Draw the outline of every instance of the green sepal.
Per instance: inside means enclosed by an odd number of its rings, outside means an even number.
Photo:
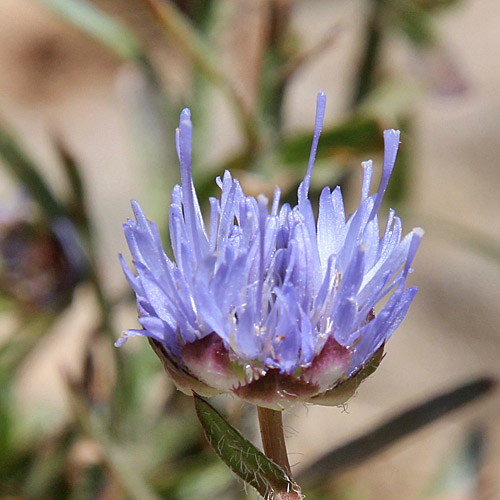
[[[345,404],[354,394],[358,388],[360,384],[376,370],[380,364],[384,356],[384,345],[382,345],[376,352],[358,372],[344,381],[339,382],[336,386],[322,394],[309,399],[310,403],[328,406],[337,406]]]

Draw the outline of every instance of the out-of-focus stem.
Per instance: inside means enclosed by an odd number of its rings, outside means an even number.
[[[268,17],[267,24],[267,33],[265,47],[267,53],[262,84],[261,93],[265,101],[265,105],[263,111],[266,121],[270,126],[268,133],[272,135],[268,145],[273,150],[281,139],[283,102],[286,88],[288,81],[280,80],[277,76],[281,70],[288,61],[288,55],[284,49],[287,35],[288,37],[293,0],[267,0]]]
[[[379,55],[382,36],[381,27],[381,19],[384,6],[384,0],[371,0],[372,5],[369,19],[367,25],[367,33],[359,67],[355,83],[355,90],[352,99],[352,108],[356,108],[357,106],[372,88],[375,72],[377,66]]]
[[[154,14],[161,22],[168,36],[175,42],[177,47],[198,67],[201,72],[225,93],[229,100],[240,126],[246,137],[248,154],[251,156],[259,147],[259,131],[258,124],[253,112],[249,109],[242,96],[222,70],[215,62],[214,57],[202,40],[174,4],[169,0],[157,1],[159,0],[146,0]]]
[[[277,82],[283,85],[287,83],[297,71],[310,61],[317,58],[337,40],[341,30],[340,26],[336,25],[329,29],[326,33],[316,44],[311,47],[301,51],[289,59],[279,70],[276,77]]]
[[[74,419],[85,434],[99,445],[103,461],[123,490],[127,498],[134,500],[161,500],[154,490],[148,485],[140,471],[135,468],[127,458],[127,455],[117,442],[112,437],[101,414],[93,412],[82,392],[82,387],[69,376],[66,377],[70,406]]]

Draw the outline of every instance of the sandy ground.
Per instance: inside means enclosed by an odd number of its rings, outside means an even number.
[[[429,220],[429,216],[458,223],[500,240],[500,140],[500,65],[498,61],[500,4],[496,0],[466,1],[440,18],[438,25],[444,45],[458,63],[470,89],[462,97],[442,97],[431,91],[424,93],[414,108],[416,165],[413,181],[412,206],[416,214],[411,219],[411,224],[424,226],[428,233],[415,265],[417,271],[412,279],[421,289],[406,321],[388,345],[387,356],[376,375],[367,381],[345,411],[334,408],[297,408],[286,417],[290,430],[289,447],[301,467],[323,452],[409,404],[479,374],[500,375],[500,286],[500,265],[445,234],[443,227]],[[57,189],[63,190],[47,136],[47,130],[59,131],[85,167],[91,209],[98,222],[101,264],[111,291],[124,287],[115,255],[124,249],[120,223],[129,215],[129,198],[145,195],[148,185],[131,152],[120,80],[125,70],[117,59],[86,38],[65,27],[26,0],[4,0],[0,4],[0,112],[22,136],[28,147],[42,159],[46,174]],[[500,498],[500,481],[495,472],[500,461],[500,394],[405,440],[344,478],[348,482],[357,476],[372,499],[421,498],[433,472],[473,423],[485,424],[489,439],[483,497]],[[353,41],[362,19],[361,1],[312,2],[301,2],[293,21],[307,43],[311,43],[340,16],[347,28],[338,43],[300,74],[287,97],[287,118],[290,128],[300,127],[313,113],[310,96],[322,87],[330,94],[329,117],[342,113],[338,103],[347,92],[349,58],[353,55]],[[22,375],[18,390],[27,409],[63,406],[59,379],[61,366],[68,366],[83,346],[74,322],[88,322],[87,307],[94,307],[82,289],[74,307],[67,312]],[[149,45],[161,62],[163,43],[154,29],[145,31]],[[395,59],[410,71],[415,63],[407,48],[394,48]],[[236,138],[215,136],[214,148],[221,150]],[[125,17],[132,26],[144,26],[145,18],[137,13]],[[6,194],[12,185],[0,174],[0,192]],[[130,327],[134,315],[132,310],[118,327]],[[140,2],[128,1],[123,4],[137,7]],[[223,112],[213,119],[223,120]]]

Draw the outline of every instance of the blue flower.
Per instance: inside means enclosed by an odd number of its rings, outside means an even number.
[[[319,200],[319,214],[316,222],[308,195],[316,152],[324,116],[326,97],[322,91],[318,95],[315,129],[307,172],[298,190],[298,204],[293,207],[286,203],[280,206],[280,190],[276,187],[271,205],[265,196],[246,197],[240,184],[228,171],[216,181],[221,191],[220,199],[210,198],[210,220],[206,229],[192,178],[191,159],[192,126],[189,109],[182,110],[176,141],[181,171],[181,184],[173,187],[168,224],[174,261],[164,253],[156,224],[147,220],[137,202],[132,202],[135,218],[123,226],[137,274],[131,272],[120,255],[125,274],[137,297],[140,330],[126,330],[117,345],[134,335],[146,335],[178,387],[190,395],[193,390],[204,396],[229,392],[258,405],[276,409],[284,408],[299,400],[321,404],[342,404],[380,361],[384,345],[405,316],[417,290],[406,286],[406,278],[424,231],[417,227],[402,239],[402,223],[390,209],[382,234],[379,229],[378,214],[394,164],[399,144],[399,130],[384,131],[385,151],[381,180],[377,192],[370,194],[373,168],[371,160],[364,163],[360,205],[347,219],[340,187],[324,187]]]

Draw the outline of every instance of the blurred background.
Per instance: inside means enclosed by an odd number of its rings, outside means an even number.
[[[132,339],[120,350],[112,346],[124,328],[137,328],[135,302],[122,275],[116,254],[127,253],[121,225],[131,214],[129,199],[137,199],[168,237],[167,220],[170,191],[179,178],[173,133],[182,107],[191,107],[194,125],[194,178],[203,204],[216,192],[214,178],[230,167],[248,194],[271,193],[277,183],[291,202],[307,165],[317,92],[325,89],[329,100],[313,183],[313,201],[324,185],[342,185],[347,205],[354,209],[360,196],[361,161],[372,157],[380,174],[383,128],[401,128],[402,144],[388,198],[408,230],[417,225],[427,230],[411,280],[420,290],[407,318],[387,346],[384,362],[345,408],[295,407],[284,416],[291,462],[308,498],[485,500],[500,498],[500,396],[487,381],[500,375],[500,140],[499,2],[492,0],[135,0],[1,0],[0,13],[0,499],[230,499],[257,498],[226,470],[205,443],[191,399],[175,391],[145,339]],[[259,443],[254,410],[233,399],[219,398],[213,403],[247,436]]]

